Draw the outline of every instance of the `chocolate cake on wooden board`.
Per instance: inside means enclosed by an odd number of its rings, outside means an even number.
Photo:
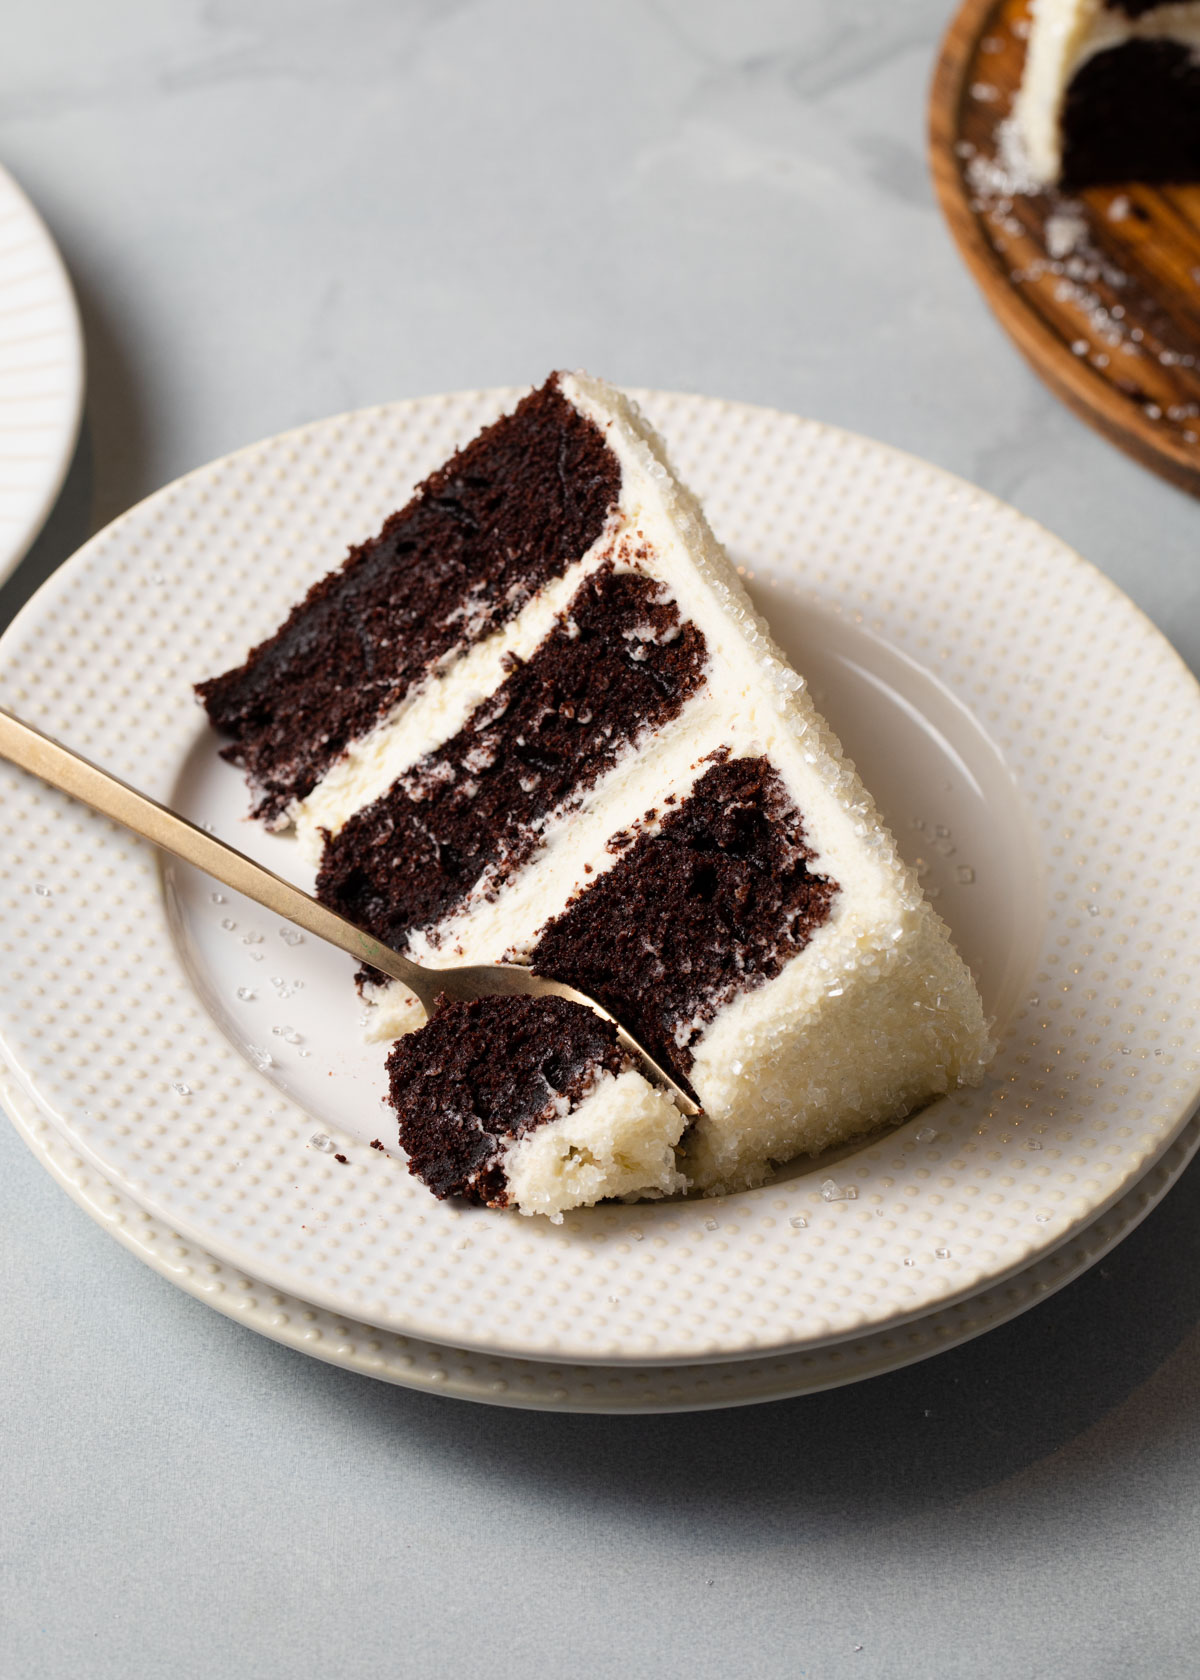
[[[1038,186],[1060,185],[1069,190],[1122,181],[1166,182],[1200,179],[1200,3],[1157,4],[1154,0],[1036,0],[1023,79],[1009,131],[1009,162]]]
[[[276,827],[290,823],[318,869],[318,896],[392,946],[432,966],[518,958],[597,997],[692,1089],[705,1111],[692,1125],[633,1068],[579,1042],[597,1029],[562,1010],[491,999],[429,1022],[403,987],[367,971],[359,976],[379,1037],[404,1037],[390,1055],[391,1089],[413,1170],[435,1191],[551,1214],[610,1195],[664,1195],[687,1185],[715,1193],[761,1182],[773,1164],[844,1141],[981,1074],[990,1050],[978,991],[840,748],[767,633],[697,505],[671,472],[661,442],[619,391],[582,375],[557,374],[452,458],[235,670],[199,686],[210,716],[249,775],[257,814]],[[513,1091],[480,1076],[512,1043]]]

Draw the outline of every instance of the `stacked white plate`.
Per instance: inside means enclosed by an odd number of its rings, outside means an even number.
[[[0,1015],[6,1104],[29,1143],[77,1200],[162,1273],[267,1334],[359,1371],[477,1399],[568,1409],[662,1410],[776,1398],[890,1369],[1003,1321],[1098,1258],[1161,1196],[1196,1148],[1200,1065],[1200,695],[1172,649],[1113,586],[1044,531],[977,491],[894,451],[798,418],[702,398],[638,393],[766,611],[949,921],[997,1019],[1000,1052],[983,1089],[954,1094],[864,1147],[788,1169],[763,1189],[727,1198],[580,1210],[559,1226],[435,1201],[375,1139],[392,1144],[381,1047],[363,1044],[349,962],[15,772],[0,772]],[[305,885],[292,842],[247,823],[240,774],[220,762],[190,684],[235,662],[352,543],[369,536],[423,475],[517,395],[492,391],[431,398],[335,418],[244,451],[170,486],[101,533],[49,582],[0,641],[0,702]]]
[[[82,335],[70,283],[53,241],[31,204],[8,174],[0,168],[0,581],[7,577],[26,553],[53,506],[69,465],[80,421],[84,380]]]

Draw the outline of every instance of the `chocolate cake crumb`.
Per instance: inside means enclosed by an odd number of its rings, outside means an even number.
[[[336,1153],[334,1156],[334,1160],[341,1164],[348,1164],[348,1157],[341,1153]]]
[[[441,1199],[454,1194],[491,1207],[507,1206],[506,1184],[500,1157],[506,1144],[574,1107],[587,1095],[601,1069],[616,1074],[626,1064],[613,1027],[588,1008],[560,998],[488,997],[468,1002],[443,1005],[423,1028],[399,1040],[388,1057],[390,1099],[398,1115],[400,1142],[408,1157],[410,1171]]]
[[[684,1083],[692,1062],[691,1048],[702,1028],[731,997],[775,977],[827,919],[839,886],[830,878],[810,872],[802,818],[767,758],[725,759],[706,772],[683,803],[665,816],[656,832],[642,834],[620,860],[547,925],[529,960],[537,972],[573,985],[596,999]]]
[[[707,659],[705,638],[651,579],[641,572],[617,571],[608,562],[583,583],[553,632],[474,713],[456,737],[422,760],[379,799],[357,812],[325,846],[316,896],[390,946],[401,950],[411,930],[433,927],[486,878],[490,894],[541,845],[541,818],[578,801],[641,733],[657,729],[674,717],[701,684]]]
[[[377,1139],[371,1140],[369,1147],[379,1151],[386,1152],[385,1147],[381,1140]]]
[[[598,427],[563,397],[554,377],[460,451],[420,486],[407,506],[390,517],[376,537],[351,551],[343,566],[316,584],[274,635],[253,650],[244,665],[196,686],[214,726],[232,739],[222,756],[245,767],[256,795],[255,816],[278,822],[291,802],[305,797],[350,741],[368,732],[434,664],[457,647],[469,646],[518,613],[540,588],[584,555],[600,536],[620,488],[620,466]]]

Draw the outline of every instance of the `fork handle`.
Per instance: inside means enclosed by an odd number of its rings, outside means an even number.
[[[436,977],[373,938],[370,934],[249,857],[115,777],[0,707],[0,757],[86,804],[98,812],[311,934],[332,944],[409,987],[431,1013],[439,988]]]

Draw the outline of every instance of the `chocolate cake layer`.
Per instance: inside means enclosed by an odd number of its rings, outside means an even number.
[[[277,633],[254,649],[243,666],[196,686],[214,726],[233,739],[223,756],[245,767],[257,801],[253,815],[277,822],[294,800],[304,798],[347,745],[385,716],[439,659],[480,639],[517,613],[538,589],[585,555],[601,534],[620,489],[620,468],[597,427],[564,399],[553,377],[428,478],[405,508],[388,519],[376,539],[352,550],[344,565],[314,586]]]
[[[1187,44],[1163,39],[1133,39],[1090,57],[1071,80],[1066,92],[1062,116],[1062,183],[1070,189],[1123,180],[1163,181],[1196,179],[1200,174],[1200,67]]]
[[[1131,19],[1135,19],[1155,9],[1162,4],[1165,0],[1104,0],[1104,9],[1119,13]]]
[[[685,1080],[692,1063],[690,1049],[702,1028],[731,997],[776,976],[828,917],[838,884],[807,869],[813,854],[805,842],[803,821],[766,758],[737,758],[713,765],[682,804],[664,817],[658,830],[637,837],[623,857],[548,925],[529,958],[536,971],[577,987],[604,1005],[661,1062]]]
[[[704,679],[706,640],[645,573],[615,570],[608,562],[585,580],[556,629],[475,712],[461,732],[420,762],[382,797],[358,812],[325,845],[317,897],[398,949],[413,929],[433,927],[490,873],[489,891],[530,857],[539,846],[538,820],[582,796],[644,731],[657,730],[676,716]]]
[[[455,1194],[492,1207],[507,1206],[504,1170],[499,1159],[505,1144],[569,1110],[588,1093],[600,1070],[618,1074],[626,1061],[613,1028],[587,1008],[559,998],[494,997],[444,1006],[421,1031],[399,1040],[388,1057],[390,1100],[398,1115],[400,1142],[409,1159],[409,1169],[440,1198]]]

